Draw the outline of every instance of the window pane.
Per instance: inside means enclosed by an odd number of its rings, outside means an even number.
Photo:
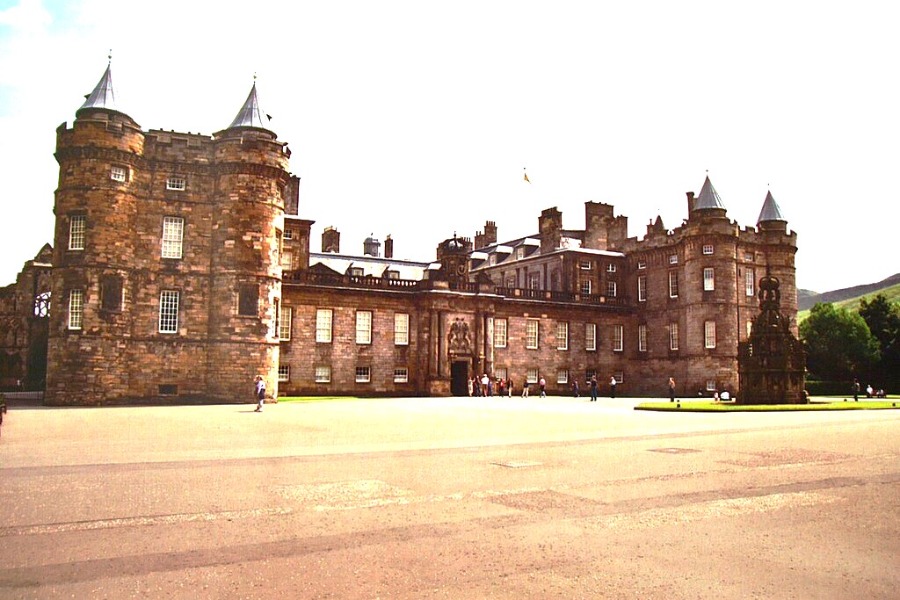
[[[161,292],[159,314],[159,333],[177,333],[178,325],[179,291],[165,290]]]
[[[647,324],[639,324],[638,329],[638,350],[644,353],[647,349]]]
[[[333,314],[331,309],[318,309],[316,315],[316,343],[331,343],[332,339],[332,322]]]
[[[679,346],[678,333],[678,323],[671,323],[669,327],[670,350],[678,350]]]
[[[526,383],[530,384],[534,384],[538,382],[539,376],[539,370],[536,368],[529,368],[526,372]]]
[[[370,368],[367,366],[363,367],[356,367],[356,382],[360,383],[369,382],[370,380]]]
[[[585,326],[585,349],[589,351],[596,351],[596,324],[592,323],[587,323]]]
[[[712,291],[715,289],[714,272],[714,268],[704,268],[703,273],[704,281],[703,285],[704,287],[704,291]]]
[[[704,332],[705,348],[712,349],[716,347],[716,325],[715,321],[705,321]]]
[[[507,346],[508,334],[508,323],[506,319],[494,319],[494,333],[495,347],[505,348]]]
[[[531,349],[537,349],[539,340],[539,321],[536,319],[528,319],[526,322],[526,348]]]
[[[315,383],[329,383],[331,380],[331,367],[327,365],[321,365],[315,367]]]
[[[372,313],[369,311],[357,311],[356,316],[356,344],[371,344],[371,323]]]
[[[186,186],[186,181],[184,177],[171,176],[167,178],[167,190],[175,190],[180,191],[185,190]]]
[[[408,368],[404,367],[398,367],[394,369],[394,383],[408,383]]]
[[[278,382],[286,382],[290,380],[290,365],[279,365],[278,370]]]
[[[409,345],[409,314],[403,313],[396,313],[395,318],[394,329],[395,345]]]
[[[746,296],[751,297],[755,295],[755,270],[752,268],[747,268],[745,271],[745,292]]]
[[[568,383],[568,370],[562,369],[557,370],[557,384],[564,384]]]
[[[568,350],[568,322],[561,322],[557,324],[557,350]]]
[[[162,258],[178,259],[182,258],[182,245],[184,220],[179,217],[164,217],[163,222],[162,253]]]
[[[292,307],[282,307],[281,312],[281,317],[279,327],[279,339],[282,341],[288,341],[291,339],[292,319]]]
[[[674,298],[678,297],[679,293],[678,286],[678,275],[677,271],[670,271],[668,275],[669,275],[669,294],[670,298]]]
[[[83,306],[84,294],[83,290],[77,289],[79,290],[71,290],[69,299],[68,328],[74,330],[81,330],[83,323]]]
[[[622,351],[624,342],[623,335],[623,325],[615,325],[613,328],[613,351]]]
[[[72,215],[70,218],[69,245],[69,250],[83,250],[85,246],[85,235],[86,215]]]

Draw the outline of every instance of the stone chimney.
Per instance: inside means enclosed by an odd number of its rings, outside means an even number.
[[[335,253],[340,253],[340,232],[331,226],[327,226],[322,233],[322,252],[326,253],[330,252]]]
[[[376,238],[374,238],[374,234],[372,234],[364,240],[364,245],[363,254],[368,256],[377,257],[381,257],[381,242]]]
[[[690,215],[693,210],[695,198],[695,194],[691,191],[686,193],[687,198],[688,212],[688,218]]]
[[[483,233],[480,231],[476,233],[474,240],[474,248],[477,249],[483,248],[497,243],[497,227],[495,222],[491,221],[486,221]]]
[[[556,207],[543,210],[539,219],[539,232],[541,240],[541,253],[544,254],[551,252],[559,248],[561,244],[562,214]]]
[[[384,244],[384,254],[385,258],[389,259],[393,258],[393,241],[390,234],[388,234],[385,239]]]

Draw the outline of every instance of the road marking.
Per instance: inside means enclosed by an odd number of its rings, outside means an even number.
[[[77,531],[85,531],[116,528],[121,527],[135,527],[174,524],[192,522],[205,522],[223,520],[234,520],[264,516],[281,515],[292,512],[291,508],[282,508],[253,509],[234,511],[192,513],[139,517],[130,517],[38,525],[4,527],[0,529],[0,537],[49,534]]]

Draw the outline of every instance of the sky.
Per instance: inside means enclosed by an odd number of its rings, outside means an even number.
[[[393,237],[395,257],[432,261],[439,242],[456,234],[472,238],[489,221],[496,221],[500,241],[537,233],[540,211],[557,206],[566,228],[583,229],[585,201],[606,202],[629,219],[629,235],[641,237],[658,214],[671,230],[687,216],[685,192],[699,192],[707,172],[733,221],[753,227],[769,190],[798,238],[797,287],[822,292],[881,280],[900,271],[894,239],[900,202],[900,79],[898,74],[900,3],[763,0],[753,2],[532,0],[203,2],[196,1],[0,0],[0,278],[0,286],[12,283],[23,264],[52,239],[58,169],[54,156],[56,127],[68,123],[105,70],[110,52],[117,105],[144,128],[211,134],[229,126],[256,78],[261,108],[272,117],[270,128],[291,147],[291,172],[301,177],[299,216],[313,220],[311,251],[320,251],[323,227],[338,228],[343,253],[361,253],[365,236]]]

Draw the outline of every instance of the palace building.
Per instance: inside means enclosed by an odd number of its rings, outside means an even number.
[[[670,231],[658,217],[640,238],[627,236],[627,220],[606,203],[585,202],[585,230],[565,229],[562,214],[555,206],[539,214],[536,232],[499,242],[497,224],[489,220],[473,238],[450,236],[437,244],[435,257],[418,262],[393,258],[393,239],[365,239],[362,253],[341,253],[340,232],[331,226],[323,231],[320,252],[311,251],[311,220],[300,216],[299,179],[289,171],[290,149],[269,129],[254,86],[231,124],[211,136],[143,129],[116,105],[109,67],[72,122],[57,128],[56,158],[59,164],[54,240],[25,265],[15,284],[0,289],[0,386],[44,389],[45,404],[92,405],[132,402],[247,402],[255,374],[264,376],[270,395],[466,395],[468,379],[479,373],[513,381],[514,394],[544,378],[550,394],[568,394],[576,380],[583,388],[594,374],[603,386],[614,376],[625,395],[663,395],[668,377],[676,378],[681,396],[727,388],[738,394],[738,343],[747,340],[758,309],[757,283],[767,272],[781,281],[782,307],[796,328],[797,301],[794,260],[798,242],[770,192],[765,196],[756,226],[742,227],[728,219],[725,206],[708,177],[697,195],[688,192],[684,222]]]

